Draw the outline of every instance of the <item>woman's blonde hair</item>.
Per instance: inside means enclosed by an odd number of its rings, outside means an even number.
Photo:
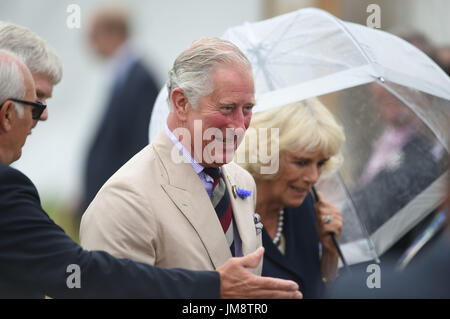
[[[278,143],[278,151],[270,154],[271,160],[278,161],[280,156],[285,152],[321,152],[329,159],[324,166],[324,171],[329,172],[335,169],[342,163],[343,159],[341,152],[341,147],[345,139],[343,128],[337,122],[329,110],[317,98],[313,98],[262,112],[255,113],[252,118],[250,127],[247,131],[245,138],[236,152],[237,163],[252,174],[254,178],[272,178],[276,174],[263,174],[261,169],[264,164],[259,155],[262,147],[264,152],[271,149],[272,143]],[[263,134],[259,134],[260,129],[268,129],[267,138]],[[278,129],[278,134],[274,134],[273,128]],[[256,147],[251,147],[252,143],[255,144],[256,139]]]

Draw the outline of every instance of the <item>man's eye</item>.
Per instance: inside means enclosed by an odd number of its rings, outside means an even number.
[[[225,106],[221,107],[222,111],[227,112],[231,112],[233,109],[233,107],[231,106]]]

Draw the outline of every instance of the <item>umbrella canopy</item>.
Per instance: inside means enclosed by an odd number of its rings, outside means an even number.
[[[344,126],[347,138],[344,148],[345,161],[338,174],[319,186],[327,198],[340,207],[344,215],[344,229],[341,237],[342,249],[349,263],[355,263],[371,259],[383,253],[439,204],[443,196],[445,185],[443,181],[447,166],[444,159],[450,148],[450,79],[435,63],[419,50],[405,41],[388,33],[352,23],[342,21],[322,10],[308,8],[256,23],[248,23],[227,30],[223,37],[237,45],[247,56],[252,63],[257,103],[253,111],[258,112],[312,97],[319,97]],[[155,104],[150,126],[150,140],[154,137],[164,125],[168,112],[166,100],[167,91],[163,88]],[[387,159],[382,156],[387,149],[390,154]]]

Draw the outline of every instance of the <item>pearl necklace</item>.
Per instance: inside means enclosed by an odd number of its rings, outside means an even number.
[[[277,246],[279,245],[284,223],[283,221],[284,217],[284,211],[282,210],[280,210],[278,224],[277,232],[273,240],[273,244]]]

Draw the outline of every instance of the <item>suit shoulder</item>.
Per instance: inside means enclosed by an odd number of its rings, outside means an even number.
[[[230,163],[224,165],[224,166],[228,172],[232,174],[238,178],[242,180],[246,180],[251,181],[254,183],[254,179],[252,175],[246,170],[234,162],[230,162]]]
[[[151,188],[153,192],[155,188],[150,187],[153,186],[165,179],[165,172],[161,167],[160,160],[152,145],[150,144],[134,156],[109,178],[99,191],[93,201],[98,201],[97,197],[101,197],[110,194],[107,196],[114,196],[127,194],[126,197],[137,199],[140,198],[144,203],[148,201],[149,188]]]
[[[9,166],[0,163],[0,179],[2,182],[0,185],[0,194],[4,194],[5,191],[9,188],[16,188],[19,186],[31,189],[37,193],[37,191],[33,183],[28,177],[18,170]]]
[[[137,83],[140,89],[150,90],[153,95],[155,90],[158,90],[158,87],[156,79],[153,73],[150,69],[148,64],[138,58],[130,70],[129,75],[129,80],[135,84]]]
[[[28,219],[32,216],[33,219],[38,216],[47,222],[49,218],[47,214],[42,209],[38,192],[34,185],[29,178],[19,171],[13,168],[1,166],[0,171],[0,212],[2,217],[0,223],[8,222],[11,226],[14,222],[21,220],[20,224],[24,225],[23,219]]]
[[[16,169],[10,166],[0,163],[0,176],[4,177],[8,177],[12,176],[24,178],[28,180],[29,182],[29,180],[23,173]]]

